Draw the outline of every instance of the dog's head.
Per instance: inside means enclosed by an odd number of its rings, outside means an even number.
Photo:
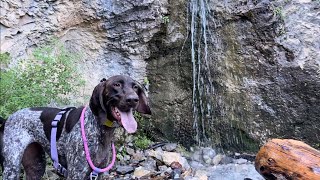
[[[127,76],[119,75],[108,78],[110,79],[102,79],[100,83],[95,87],[92,95],[90,101],[90,107],[94,115],[97,116],[100,124],[103,124],[107,119],[113,121],[117,121],[125,128],[127,132],[132,133],[136,131],[137,127],[137,123],[134,118],[133,113],[135,110],[141,113],[146,114],[151,114],[151,113],[146,96],[144,90],[138,82]]]

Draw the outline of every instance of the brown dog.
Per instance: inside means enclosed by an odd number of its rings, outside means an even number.
[[[151,114],[147,99],[143,89],[136,81],[127,76],[120,75],[111,77],[107,80],[102,80],[95,88],[91,97],[89,107],[85,112],[85,130],[87,137],[92,160],[95,166],[102,168],[106,166],[115,127],[105,126],[106,122],[115,122],[122,126],[130,133],[134,133],[137,128],[137,123],[134,118],[133,111],[137,111],[146,114]],[[21,162],[24,167],[27,179],[40,180],[45,171],[45,152],[50,153],[50,143],[51,123],[55,116],[62,109],[45,107],[43,108],[29,108],[20,110],[9,117],[5,124],[1,146],[2,156],[4,158],[3,167],[4,165],[3,179],[10,180],[14,180],[19,179]],[[59,156],[59,161],[68,171],[67,179],[87,179],[92,170],[88,164],[85,156],[81,134],[79,118],[83,107],[78,108],[66,108],[68,112],[63,115],[61,120],[57,126],[57,148]]]

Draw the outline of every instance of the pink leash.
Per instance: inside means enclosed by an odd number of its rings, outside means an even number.
[[[86,108],[85,106],[84,109],[82,111],[80,119],[81,125],[81,131],[84,147],[85,152],[87,161],[92,169],[93,171],[90,176],[92,176],[89,178],[94,179],[91,177],[97,178],[98,174],[98,173],[102,173],[107,171],[111,169],[113,166],[115,162],[116,158],[116,152],[115,147],[113,141],[112,144],[112,152],[113,154],[111,163],[105,168],[102,169],[95,167],[91,159],[90,154],[88,147],[87,141],[85,133],[84,124],[84,116]]]

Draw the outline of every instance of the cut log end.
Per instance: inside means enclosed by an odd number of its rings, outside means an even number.
[[[261,147],[256,157],[255,162],[255,167],[258,172],[267,179],[271,180],[275,179],[279,180],[286,179],[320,180],[320,151],[319,151],[304,143],[300,141],[289,139],[273,139],[268,141],[265,145]]]

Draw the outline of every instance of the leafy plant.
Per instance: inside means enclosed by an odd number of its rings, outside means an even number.
[[[134,145],[139,148],[142,149],[146,149],[150,144],[151,146],[152,141],[150,139],[149,140],[147,136],[143,135],[139,135],[135,137],[134,141]]]
[[[31,58],[20,62],[18,65],[10,69],[1,72],[0,95],[1,96],[0,103],[0,116],[7,117],[16,110],[28,107],[43,106],[47,105],[52,102],[60,104],[66,104],[70,101],[65,96],[76,91],[76,87],[84,84],[84,81],[80,77],[75,66],[75,60],[80,57],[66,50],[62,44],[57,41],[53,41],[47,45],[35,49]]]

